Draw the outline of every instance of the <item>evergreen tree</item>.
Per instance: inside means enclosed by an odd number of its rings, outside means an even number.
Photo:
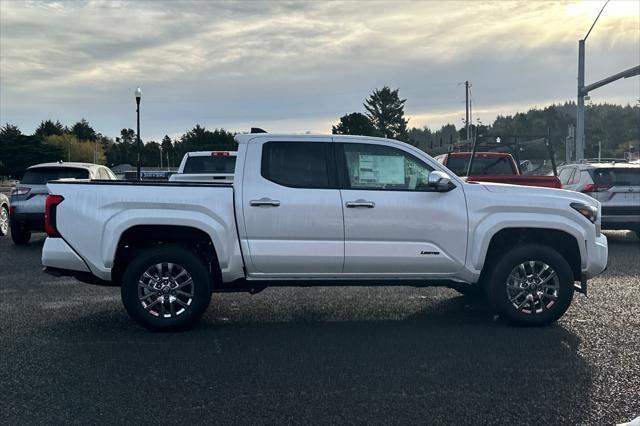
[[[377,133],[381,136],[404,141],[408,140],[407,120],[404,117],[404,105],[407,99],[400,99],[398,92],[400,89],[391,90],[387,85],[380,89],[376,89],[366,100],[364,104],[369,119]]]
[[[367,116],[361,113],[355,112],[353,113],[344,115],[340,118],[340,122],[336,126],[332,126],[332,133],[335,134],[356,135],[373,136],[377,134],[371,122]]]

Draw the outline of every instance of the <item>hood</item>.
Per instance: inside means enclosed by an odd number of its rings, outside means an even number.
[[[595,199],[585,194],[579,192],[560,189],[517,185],[493,183],[481,183],[480,185],[492,193],[499,193],[507,195],[511,194],[516,195],[530,195],[536,198],[543,197],[549,197],[555,199],[564,199],[569,200],[572,202],[579,202],[596,207],[598,207],[600,203]]]

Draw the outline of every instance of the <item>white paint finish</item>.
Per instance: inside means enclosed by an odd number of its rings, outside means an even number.
[[[90,271],[82,260],[68,245],[62,238],[46,238],[43,248],[41,261],[43,266],[86,272],[90,272]]]
[[[492,235],[506,227],[535,227],[561,230],[575,237],[580,248],[583,272],[590,278],[603,271],[607,258],[607,242],[605,237],[597,234],[595,226],[568,206],[572,202],[581,202],[601,207],[597,201],[583,194],[553,189],[494,184],[468,184],[452,175],[457,188],[447,193],[411,192],[315,190],[288,188],[268,181],[260,176],[261,145],[266,141],[303,141],[311,143],[332,143],[332,136],[261,135],[238,135],[239,145],[234,188],[203,185],[165,185],[79,184],[57,183],[48,185],[52,193],[63,195],[65,199],[58,207],[58,229],[87,264],[92,274],[108,281],[118,241],[125,230],[134,225],[169,225],[190,226],[204,231],[211,237],[220,258],[224,281],[229,282],[245,276],[244,265],[252,280],[277,280],[279,276],[294,280],[312,280],[316,278],[364,280],[415,278],[447,278],[470,282],[477,282]],[[411,153],[437,170],[446,171],[441,165],[415,148],[395,141],[363,137],[335,137],[335,140],[362,143],[389,144]],[[60,256],[60,262],[76,270],[87,270],[54,242],[46,242],[43,251],[43,263]],[[375,208],[343,209],[344,201],[362,199],[375,202]],[[279,207],[250,207],[248,201],[265,197],[280,201]],[[418,251],[441,252],[439,256],[417,254]]]
[[[270,181],[261,176],[262,147],[264,143],[282,141],[292,142],[300,139],[291,136],[284,138],[257,138],[247,146],[242,183],[242,219],[244,223],[243,239],[247,241],[249,263],[247,265],[249,275],[258,273],[264,276],[294,274],[314,275],[340,273],[343,267],[344,251],[344,233],[340,191],[336,189],[314,189],[286,187]],[[279,202],[279,206],[251,206],[251,200],[268,199]],[[314,137],[313,139],[303,138],[308,143],[331,143],[331,137]]]
[[[402,273],[451,274],[461,269],[465,258],[467,242],[467,223],[465,202],[461,187],[446,193],[424,192],[347,190],[341,192],[345,201],[362,199],[376,203],[374,208],[344,208],[345,232],[345,273],[363,273],[376,272],[390,274]]]

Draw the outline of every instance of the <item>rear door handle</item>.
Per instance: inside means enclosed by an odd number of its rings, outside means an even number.
[[[375,206],[375,202],[359,199],[355,201],[349,201],[345,203],[346,207],[349,208],[374,208]]]
[[[280,205],[280,201],[276,200],[273,200],[269,198],[262,198],[258,200],[250,200],[250,206],[265,207],[277,207]]]

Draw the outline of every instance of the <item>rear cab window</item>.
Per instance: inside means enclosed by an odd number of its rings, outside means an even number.
[[[236,161],[236,156],[225,155],[214,155],[206,156],[198,155],[196,156],[189,156],[186,161],[183,173],[188,174],[234,174]]]
[[[21,181],[21,184],[32,185],[45,185],[47,182],[60,179],[67,179],[71,178],[76,179],[89,179],[89,173],[88,169],[67,167],[36,167],[38,168],[33,168],[26,171]]]
[[[640,167],[636,168],[624,168],[599,168],[593,169],[590,173],[593,180],[596,185],[619,186],[640,186]]]
[[[509,157],[503,156],[475,156],[473,163],[473,170],[471,171],[471,175],[511,175],[517,174]],[[458,176],[466,176],[469,164],[470,156],[460,156],[450,155],[447,160],[446,167]]]

